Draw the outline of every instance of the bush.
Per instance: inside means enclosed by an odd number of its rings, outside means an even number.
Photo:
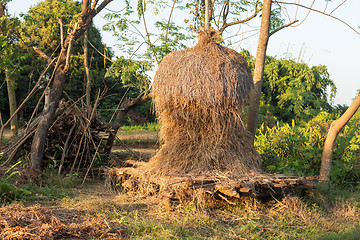
[[[299,175],[303,176],[318,175],[320,171],[321,159],[322,151],[327,131],[334,116],[323,112],[307,123],[300,125],[296,125],[294,121],[290,124],[282,124],[278,123],[272,128],[268,127],[263,124],[258,130],[255,144],[258,150],[262,155],[264,170],[271,173],[281,173],[289,175]],[[334,148],[333,163],[331,174],[332,181],[339,183],[355,183],[360,181],[360,140],[359,119],[355,118],[348,123],[348,124],[339,134]]]
[[[22,162],[20,161],[14,165],[4,172],[4,173],[0,178],[0,202],[1,204],[6,203],[8,203],[23,197],[24,195],[28,195],[32,193],[31,192],[24,189],[13,184],[12,180],[17,177],[20,173],[19,171],[13,171],[15,167],[19,165]]]

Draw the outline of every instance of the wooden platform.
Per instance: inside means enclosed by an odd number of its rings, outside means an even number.
[[[222,176],[218,174],[214,176],[202,176],[180,175],[168,175],[162,178],[150,179],[151,183],[159,186],[159,190],[158,194],[163,198],[173,202],[182,201],[182,199],[187,198],[199,190],[213,197],[218,200],[223,200],[231,204],[238,199],[245,197],[259,198],[262,199],[276,197],[295,191],[305,189],[311,189],[315,187],[315,183],[319,178],[316,176],[306,177],[288,176],[277,174],[265,174],[265,173],[242,178],[230,178],[226,176]],[[121,185],[126,191],[137,191],[137,187],[145,180],[140,178],[139,169],[132,167],[125,167],[123,168],[107,168],[105,171],[107,177],[106,181],[108,187],[112,187]]]

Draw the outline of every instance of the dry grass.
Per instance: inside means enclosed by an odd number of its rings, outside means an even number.
[[[121,238],[123,230],[119,224],[106,218],[93,216],[90,215],[84,211],[73,209],[66,209],[58,207],[49,207],[37,205],[28,207],[18,204],[14,204],[12,205],[0,208],[0,227],[1,231],[0,235],[1,239],[117,239]]]
[[[75,189],[75,197],[67,197],[58,201],[25,206],[20,204],[15,204],[0,208],[0,221],[1,237],[11,239],[155,239],[340,239],[356,239],[359,233],[360,197],[356,192],[350,192],[346,195],[333,191],[327,194],[338,197],[332,200],[321,190],[314,193],[312,197],[305,199],[295,196],[291,196],[265,203],[252,199],[245,199],[236,205],[224,205],[220,207],[205,207],[203,202],[198,199],[186,204],[181,204],[172,212],[165,211],[159,199],[153,196],[142,197],[137,195],[117,194],[105,191],[103,184],[94,184]]]

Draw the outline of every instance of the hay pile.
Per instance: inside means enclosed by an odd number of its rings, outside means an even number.
[[[240,116],[240,112],[253,85],[250,69],[242,56],[235,51],[217,44],[218,33],[214,31],[202,31],[199,36],[199,43],[192,48],[168,54],[162,61],[156,73],[152,89],[156,113],[161,123],[160,139],[164,142],[158,153],[150,161],[145,170],[153,176],[163,176],[175,174],[212,175],[220,173],[233,177],[243,177],[251,173],[260,173],[261,158],[251,143],[250,136],[243,126]]]

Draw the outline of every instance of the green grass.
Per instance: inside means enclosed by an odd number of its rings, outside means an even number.
[[[31,202],[36,201],[53,201],[61,199],[65,197],[74,196],[74,187],[79,185],[81,183],[81,179],[77,175],[61,176],[57,176],[54,170],[45,170],[42,178],[42,182],[37,184],[29,183],[19,186],[13,183],[20,175],[13,175],[12,179],[7,179],[2,176],[0,183],[0,192],[3,199],[1,199],[3,204],[6,203],[8,204],[15,201]]]
[[[145,123],[147,124],[137,125],[127,126],[123,126],[120,128],[124,131],[130,132],[131,131],[147,131],[158,132],[160,128],[159,124],[157,123]]]

